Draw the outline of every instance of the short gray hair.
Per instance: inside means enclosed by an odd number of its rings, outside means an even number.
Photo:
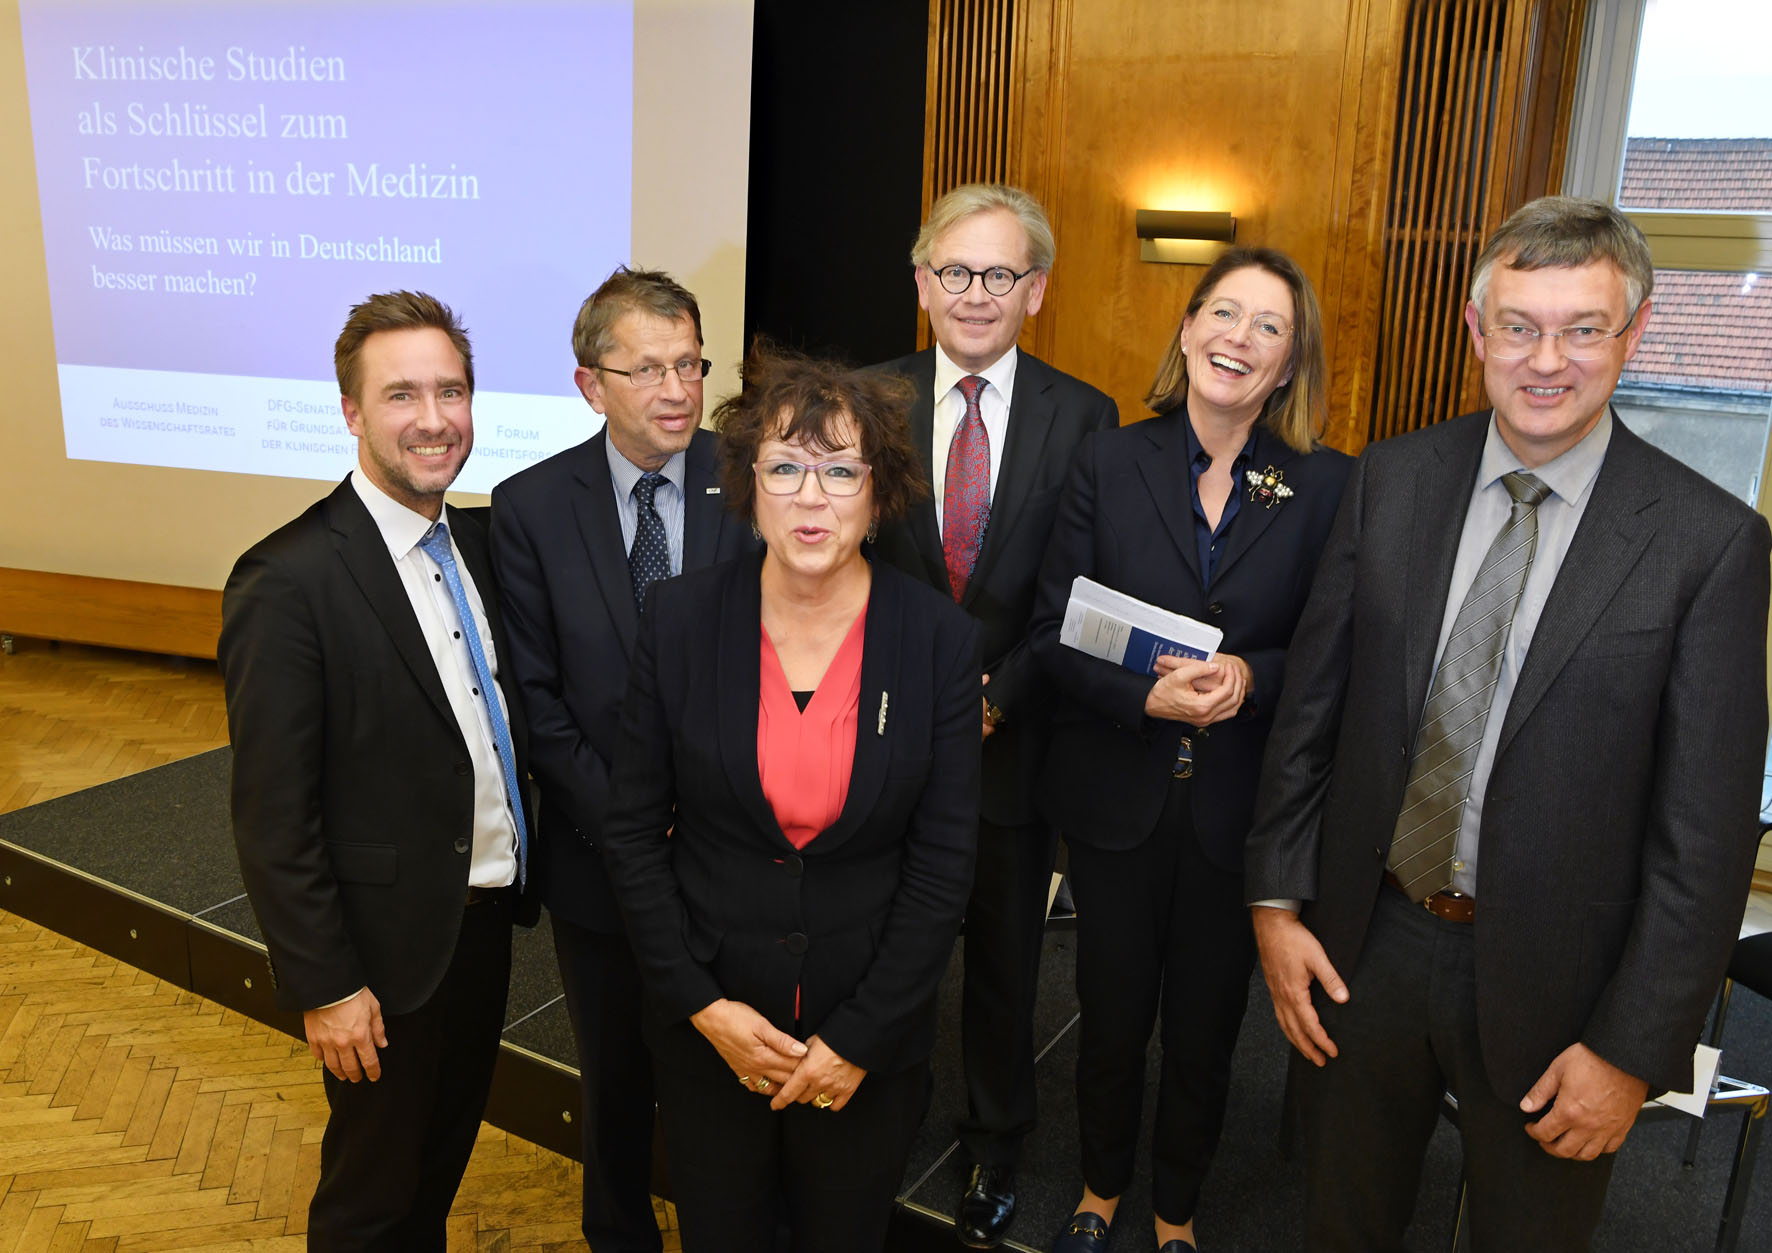
[[[1612,262],[1624,276],[1627,308],[1634,312],[1653,292],[1653,261],[1641,230],[1615,206],[1602,201],[1561,196],[1545,196],[1530,202],[1511,215],[1488,241],[1477,261],[1472,275],[1470,297],[1482,312],[1491,273],[1497,263],[1515,270],[1530,271],[1545,268],[1573,268],[1603,260]]]
[[[578,366],[595,367],[614,347],[614,327],[621,317],[630,312],[644,312],[669,321],[686,316],[692,321],[698,343],[703,342],[699,307],[694,295],[663,271],[631,268],[622,264],[582,304],[576,318],[572,336],[573,350]]]
[[[1036,271],[1049,272],[1055,259],[1055,243],[1051,227],[1044,210],[1035,198],[1022,189],[1004,184],[970,183],[954,188],[935,202],[914,243],[910,254],[913,266],[920,267],[928,263],[935,240],[948,229],[964,219],[983,212],[1006,210],[1015,216],[1024,230],[1029,246],[1029,265]]]

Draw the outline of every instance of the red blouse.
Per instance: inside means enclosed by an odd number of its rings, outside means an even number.
[[[836,821],[842,810],[850,781],[857,730],[866,605],[847,633],[803,713],[798,706],[766,628],[761,631],[757,760],[762,791],[787,839],[800,850]]]

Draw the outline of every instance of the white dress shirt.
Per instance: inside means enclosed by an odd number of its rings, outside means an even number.
[[[931,438],[931,486],[939,530],[942,525],[946,465],[952,441],[965,414],[965,399],[956,384],[971,373],[955,364],[938,344],[935,350],[934,404]],[[977,372],[988,384],[979,395],[980,414],[988,437],[990,461],[990,493],[993,500],[1005,444],[1018,355],[1017,347],[1013,346],[986,370]]]
[[[388,497],[359,470],[352,471],[351,483],[378,527],[411,604],[469,753],[474,779],[473,844],[467,884],[491,889],[511,884],[516,876],[516,827],[487,710],[477,691],[479,683],[467,642],[461,634],[456,604],[436,562],[418,546],[434,525],[431,520]],[[462,558],[451,527],[450,543],[487,665],[497,680],[499,663],[482,599]],[[509,722],[509,712],[500,690],[495,694]]]

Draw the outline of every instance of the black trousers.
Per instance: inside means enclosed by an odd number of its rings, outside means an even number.
[[[1055,831],[1043,824],[1001,826],[980,820],[974,884],[965,915],[962,1000],[962,1060],[967,1093],[967,1113],[955,1129],[969,1160],[996,1166],[1015,1166],[1023,1139],[1034,1127],[1037,1115],[1033,1018],[1051,878],[1058,843]]]
[[[807,1103],[772,1112],[768,1097],[743,1086],[710,1043],[686,1020],[656,1029],[651,1037],[676,1205],[684,1253],[776,1253],[778,1228],[786,1223],[794,1253],[873,1253],[884,1248],[888,1224],[913,1137],[927,1110],[931,1085],[927,1061],[894,1074],[868,1074],[842,1111],[820,1110]]]
[[[1519,1093],[1496,1093],[1487,1079],[1477,1033],[1474,956],[1474,925],[1442,921],[1389,887],[1382,889],[1359,961],[1347,978],[1351,998],[1342,1006],[1317,995],[1317,1010],[1340,1055],[1323,1068],[1300,1065],[1300,1111],[1308,1149],[1307,1248],[1377,1253],[1400,1249],[1416,1201],[1423,1158],[1446,1090],[1457,1095],[1473,1248],[1479,1251],[1586,1250],[1601,1214],[1614,1155],[1583,1163],[1552,1157],[1526,1134]]]
[[[583,1168],[582,1231],[593,1253],[655,1253],[662,1247],[650,1195],[655,1102],[651,1056],[643,1039],[641,983],[634,955],[624,933],[609,934],[582,927],[554,915],[551,920],[568,1012],[576,1042],[581,1079],[580,1130]]]
[[[1069,842],[1069,872],[1078,912],[1077,992],[1081,1006],[1077,1069],[1078,1115],[1084,1180],[1094,1193],[1108,1199],[1124,1193],[1133,1176],[1150,1034],[1161,1013],[1161,1063],[1152,1149],[1154,1210],[1162,1220],[1180,1225],[1194,1218],[1200,1190],[1221,1135],[1229,1087],[1231,1060],[1243,1016],[1254,959],[1253,933],[1243,895],[1243,878],[1209,863],[1192,829],[1188,781],[1175,780],[1152,835],[1131,850],[1109,851]]]
[[[383,1018],[388,1047],[379,1050],[382,1079],[354,1084],[324,1076],[330,1114],[322,1143],[320,1179],[309,1211],[308,1246],[311,1250],[444,1250],[446,1219],[475,1142],[496,1063],[507,998],[511,957],[511,907],[509,897],[465,908],[455,953],[436,994],[416,1012]]]

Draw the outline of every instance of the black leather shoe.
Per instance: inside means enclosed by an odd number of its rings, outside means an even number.
[[[1110,1229],[1109,1223],[1098,1215],[1090,1212],[1079,1212],[1072,1216],[1051,1246],[1051,1253],[1102,1253],[1107,1247]]]
[[[1196,1246],[1179,1237],[1165,1243],[1158,1253],[1197,1253]]]
[[[955,1217],[957,1239],[968,1248],[990,1249],[998,1246],[1011,1226],[1015,1209],[1013,1168],[974,1164],[968,1185],[959,1202]]]

